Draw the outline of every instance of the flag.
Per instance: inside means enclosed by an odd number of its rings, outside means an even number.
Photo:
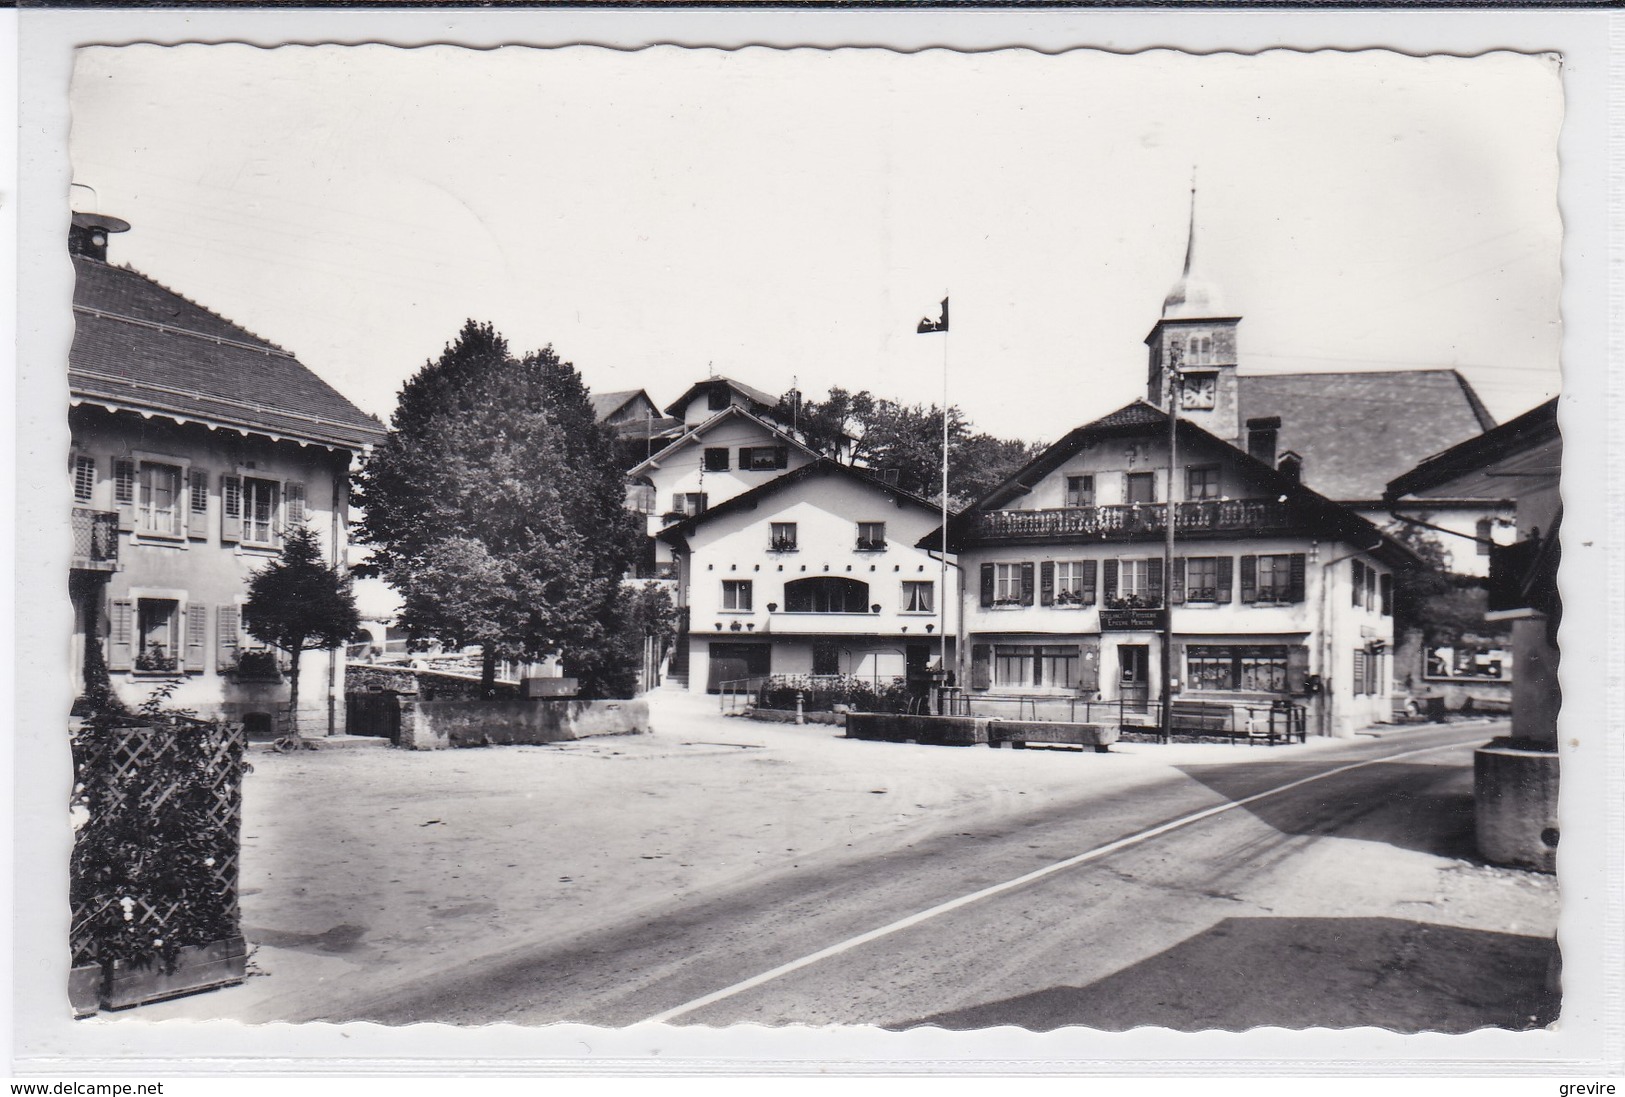
[[[939,319],[933,320],[928,317],[922,318],[917,328],[917,333],[929,333],[942,332],[946,333],[949,329],[949,300],[945,297],[941,303],[941,315]]]

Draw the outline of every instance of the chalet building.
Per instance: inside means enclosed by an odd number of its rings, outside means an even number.
[[[974,707],[979,698],[1070,698],[1118,703],[1126,721],[1143,712],[1151,724],[1163,689],[1165,631],[1174,698],[1268,711],[1273,702],[1288,700],[1307,705],[1310,732],[1342,735],[1391,717],[1387,653],[1392,644],[1393,572],[1412,561],[1411,553],[1371,523],[1184,418],[1177,423],[1177,470],[1169,482],[1169,418],[1163,409],[1137,402],[1068,434],[998,488],[949,522],[949,545],[965,575],[962,635],[969,662],[965,682]],[[1174,497],[1175,547],[1171,567],[1164,565],[1168,493]]]
[[[1557,631],[1562,609],[1557,584],[1563,504],[1559,493],[1562,447],[1556,398],[1483,434],[1434,455],[1389,484],[1388,493],[1396,502],[1506,493],[1515,497],[1516,542],[1495,547],[1490,558],[1489,620],[1511,622],[1511,659],[1519,671],[1511,687],[1512,736],[1480,748],[1475,759],[1477,834],[1480,853],[1490,861],[1554,871],[1558,833],[1557,806],[1558,790],[1557,721],[1561,700]]]
[[[69,579],[75,614],[73,662],[77,692],[100,655],[117,696],[133,706],[163,680],[182,679],[172,704],[248,723],[250,731],[275,732],[288,699],[284,658],[255,641],[244,628],[242,608],[251,574],[277,555],[289,526],[303,522],[319,534],[331,562],[344,565],[347,551],[349,476],[355,458],[384,435],[382,427],[303,366],[293,355],[137,272],[107,263],[107,235],[130,227],[116,218],[75,213],[69,239],[75,270],[75,334],[69,361],[73,554]],[[301,670],[302,734],[342,733],[343,652],[308,652]]]
[[[646,516],[652,551],[640,571],[639,578],[672,578],[674,566],[670,543],[654,538],[665,528],[816,461],[819,455],[776,420],[762,416],[760,402],[740,398],[737,383],[719,379],[692,388],[689,395],[667,410],[687,425],[679,436],[629,470],[628,507]]]
[[[945,636],[952,661],[957,586],[955,570],[917,542],[940,524],[940,512],[931,504],[877,477],[828,458],[817,458],[673,523],[659,533],[678,564],[679,602],[687,611],[688,630],[684,640],[689,689],[716,691],[724,685],[776,674],[850,674],[886,683],[904,677],[925,693],[928,665],[938,660]]]
[[[590,398],[596,421],[611,428],[615,436],[619,467],[629,470],[666,446],[683,432],[682,421],[662,414],[644,389],[591,394]]]
[[[1147,402],[1166,408],[1168,398],[1167,367],[1175,364],[1183,379],[1179,392],[1181,414],[1214,435],[1391,531],[1410,526],[1431,531],[1447,554],[1451,570],[1464,575],[1487,575],[1490,545],[1510,541],[1513,503],[1497,485],[1486,485],[1484,496],[1454,498],[1441,495],[1400,505],[1386,497],[1387,483],[1440,449],[1477,436],[1496,424],[1468,381],[1452,368],[1337,372],[1243,372],[1238,336],[1241,317],[1228,312],[1215,285],[1193,273],[1195,206],[1183,276],[1165,300],[1162,316],[1145,341],[1150,349]]]

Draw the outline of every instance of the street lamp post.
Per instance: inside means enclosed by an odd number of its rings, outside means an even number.
[[[1161,694],[1161,737],[1165,743],[1171,741],[1173,726],[1172,713],[1174,660],[1173,655],[1173,628],[1171,594],[1173,575],[1176,515],[1175,488],[1177,473],[1177,423],[1182,384],[1181,361],[1181,348],[1176,344],[1170,347],[1167,367],[1168,449],[1162,595]]]

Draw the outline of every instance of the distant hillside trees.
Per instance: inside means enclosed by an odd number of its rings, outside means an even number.
[[[832,387],[823,400],[813,400],[794,390],[781,397],[777,413],[784,422],[793,422],[809,445],[827,455],[840,457],[844,438],[855,439],[847,456],[850,463],[879,472],[895,470],[900,488],[933,500],[941,495],[943,428],[943,410],[937,405],[904,404],[863,391],[852,392]],[[976,432],[958,407],[948,407],[948,490],[950,506],[958,510],[979,498],[1041,452],[1042,446]]]
[[[483,649],[483,686],[490,691],[498,659],[532,659],[557,650],[587,696],[628,695],[635,685],[638,651],[623,640],[633,608],[619,581],[639,549],[644,531],[623,504],[624,489],[612,432],[596,422],[582,378],[549,347],[517,358],[494,327],[470,320],[437,361],[429,362],[403,386],[388,436],[356,477],[356,501],[364,510],[357,537],[374,548],[367,570],[389,582],[403,597],[400,623],[412,636]]]

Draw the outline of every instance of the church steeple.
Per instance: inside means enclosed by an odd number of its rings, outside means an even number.
[[[1234,442],[1240,436],[1236,378],[1236,330],[1240,318],[1225,315],[1217,287],[1197,274],[1195,262],[1196,211],[1196,185],[1192,174],[1187,244],[1181,276],[1164,300],[1160,318],[1145,341],[1150,349],[1147,401],[1162,408],[1168,406],[1168,370],[1178,370],[1181,381],[1180,414],[1220,437]]]

